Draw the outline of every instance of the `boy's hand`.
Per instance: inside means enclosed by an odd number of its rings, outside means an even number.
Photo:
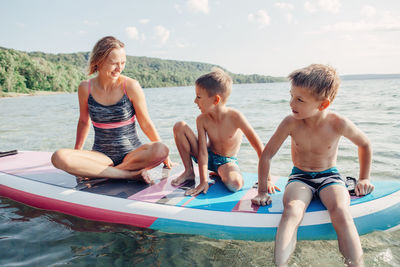
[[[202,193],[206,194],[208,190],[209,186],[207,181],[199,184],[196,188],[188,190],[185,193],[185,195],[197,196],[198,194]]]
[[[174,166],[177,165],[177,164],[171,161],[169,157],[169,156],[164,160],[163,164],[164,164],[163,168],[167,168],[170,169]]]
[[[258,193],[258,195],[251,200],[254,205],[262,206],[269,205],[272,201],[270,196],[266,193]]]
[[[357,196],[362,196],[366,195],[370,193],[374,190],[374,185],[370,183],[369,179],[359,179],[355,188],[356,197]]]
[[[268,182],[267,187],[267,193],[272,194],[276,192],[276,191],[280,192],[281,190],[271,182]]]

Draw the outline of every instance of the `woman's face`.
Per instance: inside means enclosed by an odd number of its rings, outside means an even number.
[[[122,71],[124,70],[126,62],[126,54],[124,48],[116,48],[111,51],[105,60],[100,66],[99,69],[99,73],[108,77],[114,80],[118,79]]]

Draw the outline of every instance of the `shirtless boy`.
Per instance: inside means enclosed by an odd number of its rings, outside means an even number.
[[[274,189],[270,179],[270,168],[271,160],[287,137],[291,136],[291,150],[294,167],[288,181],[283,198],[284,210],[277,231],[275,243],[275,263],[278,267],[287,265],[290,256],[295,249],[297,232],[298,227],[310,202],[314,195],[320,198],[327,209],[338,238],[339,249],[349,266],[363,266],[362,249],[358,233],[349,210],[350,198],[343,179],[336,168],[336,163],[339,139],[344,136],[358,147],[359,165],[359,178],[355,189],[356,195],[364,195],[369,193],[375,188],[370,182],[370,170],[372,153],[370,143],[365,134],[350,121],[344,117],[327,109],[334,99],[338,90],[340,82],[339,76],[332,67],[318,64],[314,64],[292,72],[289,76],[291,83],[291,95],[290,106],[292,113],[283,120],[267,144],[260,159],[258,176],[259,182],[258,195],[252,199],[253,204],[260,205],[265,205],[269,203],[270,199],[267,193],[273,193]]]
[[[194,180],[195,176],[193,167],[192,158],[198,163],[200,178],[200,184],[196,187],[187,191],[187,195],[197,195],[201,193],[207,193],[209,187],[207,179],[207,169],[216,172],[229,190],[236,191],[242,188],[243,184],[243,179],[238,166],[236,155],[239,150],[242,140],[243,133],[260,157],[263,147],[262,142],[251,126],[241,112],[226,106],[227,100],[231,92],[232,84],[232,80],[230,76],[219,68],[215,68],[212,72],[204,75],[197,79],[195,88],[196,94],[195,102],[202,113],[197,117],[196,121],[198,136],[196,136],[189,126],[184,122],[179,122],[174,125],[174,138],[185,169],[182,175],[172,181],[172,185],[178,185],[188,180]]]

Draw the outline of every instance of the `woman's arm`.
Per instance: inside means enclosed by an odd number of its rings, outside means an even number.
[[[90,118],[88,110],[88,82],[86,81],[82,81],[84,82],[81,82],[78,89],[78,93],[79,107],[80,113],[77,128],[76,136],[76,140],[74,148],[77,149],[81,150],[83,147],[87,137],[90,130]]]
[[[143,90],[140,85],[138,81],[128,78],[127,79],[126,90],[129,98],[131,101],[135,109],[137,119],[140,126],[142,130],[148,138],[152,141],[162,141],[149,115],[146,102],[145,96]]]

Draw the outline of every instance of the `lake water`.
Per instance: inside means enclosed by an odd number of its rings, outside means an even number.
[[[170,234],[126,226],[88,221],[67,215],[35,209],[4,198],[0,198],[0,266],[181,266],[273,266],[273,242],[257,242],[226,240],[218,240],[192,235]],[[365,132],[373,144],[373,162],[371,174],[372,180],[387,179],[400,179],[400,79],[387,80],[365,80],[343,81],[337,97],[330,108],[349,118]],[[58,94],[0,99],[0,151],[15,149],[22,150],[53,151],[62,147],[74,147],[78,109],[77,94]],[[270,84],[255,84],[235,85],[227,105],[242,110],[265,144],[282,119],[289,114],[289,83],[274,83]],[[193,127],[199,111],[194,103],[194,87],[145,89],[149,112],[164,142],[169,146],[172,161],[181,162],[173,140],[172,127],[176,121],[185,120]],[[361,237],[366,266],[400,266],[400,229],[387,232],[375,232]],[[344,266],[336,241],[299,241],[290,262],[290,266]],[[341,140],[337,166],[343,175],[358,177],[357,148],[349,141]],[[286,141],[272,161],[272,174],[288,176],[292,166],[290,158],[290,142]],[[238,156],[241,169],[247,172],[257,172],[257,155],[245,138]],[[84,148],[90,149],[93,141],[92,129]],[[143,142],[146,137],[140,132]]]

